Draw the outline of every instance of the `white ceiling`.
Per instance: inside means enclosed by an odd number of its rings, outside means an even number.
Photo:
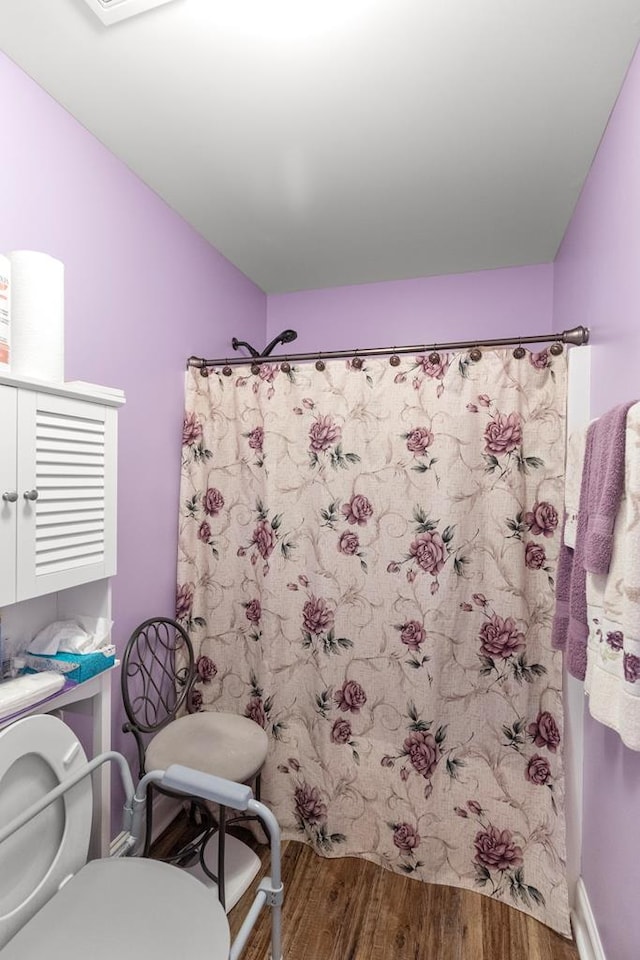
[[[212,243],[267,292],[456,272],[553,260],[640,35],[640,0],[177,0],[111,27],[104,27],[83,0],[0,0],[0,47]]]

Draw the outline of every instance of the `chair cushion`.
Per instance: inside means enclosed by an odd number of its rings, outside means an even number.
[[[180,764],[240,783],[248,782],[259,772],[267,756],[268,738],[264,730],[251,719],[239,715],[221,712],[201,712],[181,717],[167,725],[151,740],[146,750],[145,767],[147,771],[167,769],[171,764]]]

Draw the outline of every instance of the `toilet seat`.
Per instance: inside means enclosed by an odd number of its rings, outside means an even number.
[[[166,863],[144,858],[110,858],[91,861],[20,931],[0,954],[3,960],[108,960],[175,960],[184,956],[214,960],[228,960],[230,945],[229,927],[225,913],[215,893],[186,872]]]
[[[0,949],[57,891],[62,882],[80,870],[87,858],[92,818],[92,796],[91,777],[86,777],[61,798],[0,845]],[[70,777],[87,760],[84,750],[72,731],[58,719],[50,715],[33,715],[17,721],[0,732],[0,822],[6,823],[47,792]]]

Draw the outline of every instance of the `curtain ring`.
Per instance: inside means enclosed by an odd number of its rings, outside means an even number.
[[[558,341],[551,345],[550,349],[550,353],[554,356],[560,356],[563,352],[563,344]]]
[[[321,352],[320,354],[319,352],[318,359],[315,364],[316,369],[321,372],[325,370],[325,364],[321,357]]]
[[[400,363],[400,357],[395,353],[396,347],[394,346],[392,354],[389,359],[390,366],[397,367]]]
[[[225,377],[230,377],[232,374],[232,369],[228,362],[228,360],[225,360],[225,365],[223,366],[222,373]]]
[[[513,356],[516,360],[520,360],[525,356],[526,352],[522,346],[520,343],[513,351]]]
[[[257,376],[260,372],[260,365],[255,362],[251,364],[251,373]]]
[[[358,351],[356,350],[351,364],[353,369],[360,370],[363,365],[363,361],[358,355]]]
[[[291,370],[291,367],[287,357],[285,357],[285,359],[281,364],[281,368],[280,366],[281,371],[287,374],[289,374]]]
[[[201,377],[206,378],[209,376],[209,372],[208,367],[204,363],[200,368],[200,373]]]
[[[428,354],[428,361],[432,364],[437,366],[440,362],[440,355],[437,349],[437,344],[434,344],[432,351]]]
[[[470,360],[474,362],[478,362],[482,357],[482,352],[479,347],[476,346],[470,350],[469,355]]]

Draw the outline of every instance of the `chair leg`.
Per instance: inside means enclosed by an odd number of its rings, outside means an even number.
[[[254,793],[256,801],[261,802],[261,773],[259,772],[256,776]],[[270,841],[268,833],[264,825],[260,819],[256,818],[259,826],[262,831],[264,839],[262,843],[269,844]]]
[[[146,818],[145,825],[145,837],[144,846],[142,854],[143,857],[149,857],[149,855],[152,839],[153,800],[152,791],[152,785],[148,784],[146,796],[146,807],[145,814]]]
[[[188,816],[191,823],[195,826],[200,826],[202,822],[202,818],[201,809],[199,805],[192,799],[189,804],[189,809]]]
[[[224,910],[225,908],[225,870],[224,866],[225,854],[226,814],[226,807],[220,804],[219,811],[218,848],[218,864],[217,868],[218,884],[219,900]]]

